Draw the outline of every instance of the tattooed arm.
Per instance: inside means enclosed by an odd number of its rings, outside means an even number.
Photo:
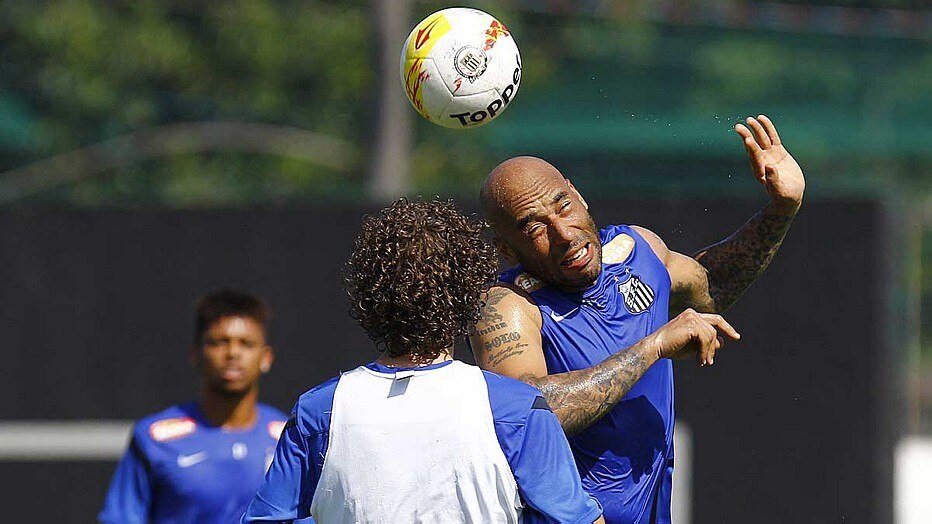
[[[711,364],[716,350],[723,344],[718,332],[735,339],[740,336],[721,316],[701,314],[689,310],[629,348],[624,348],[597,365],[580,370],[548,375],[542,347],[540,312],[530,297],[515,288],[496,285],[487,294],[481,318],[469,340],[477,362],[482,368],[524,381],[540,389],[568,436],[581,431],[606,414],[630,389],[637,380],[660,358],[675,357],[695,351],[701,365]]]
[[[642,228],[636,228],[651,245],[667,267],[671,277],[671,313],[676,313],[690,306],[702,311],[724,312],[750,287],[765,270],[778,250],[801,204],[805,187],[805,181],[801,168],[784,147],[775,127],[769,118],[762,116],[746,119],[747,125],[739,124],[734,127],[743,140],[754,176],[770,195],[771,201],[734,233],[724,240],[701,250],[692,257],[670,251],[656,235]]]

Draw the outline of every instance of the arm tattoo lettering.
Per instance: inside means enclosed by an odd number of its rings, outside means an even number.
[[[697,253],[694,257],[708,271],[709,285],[709,293],[712,299],[714,311],[722,312],[732,305],[757,279],[765,270],[782,244],[793,218],[776,212],[772,203],[769,203],[728,238]]]
[[[520,332],[514,331],[505,334],[499,335],[488,341],[484,344],[484,348],[488,355],[487,356],[489,366],[495,368],[506,360],[524,353],[524,348],[528,347],[528,344],[520,342],[521,338]]]
[[[512,332],[496,336],[484,343],[484,349],[488,352],[503,345],[520,340],[521,336],[519,332]]]
[[[507,359],[523,354],[524,352],[523,348],[528,347],[528,344],[518,343],[517,344],[508,346],[493,355],[490,356],[489,364],[493,367],[497,366]]]
[[[508,295],[509,291],[502,288],[492,288],[486,297],[481,314],[481,318],[474,328],[474,334],[484,338],[481,347],[475,347],[474,350],[484,350],[488,366],[494,368],[510,358],[522,355],[528,344],[520,343],[521,333],[517,331],[505,331],[512,329],[495,307],[503,298]]]

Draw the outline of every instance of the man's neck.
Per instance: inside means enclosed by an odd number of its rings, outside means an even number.
[[[434,359],[431,359],[407,355],[394,357],[387,354],[383,354],[375,361],[379,364],[389,367],[402,368],[421,367],[452,360],[452,348],[442,352]]]
[[[228,395],[213,390],[206,386],[202,386],[199,402],[199,407],[207,422],[214,426],[230,429],[243,429],[251,427],[255,424],[258,418],[257,402],[258,398],[258,387],[251,388],[245,393],[241,395]]]

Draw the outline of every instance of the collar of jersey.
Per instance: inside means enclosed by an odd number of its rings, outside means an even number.
[[[450,364],[455,361],[452,359],[441,362],[425,366],[403,367],[391,367],[380,364],[376,362],[372,362],[366,365],[365,367],[373,371],[381,373],[392,374],[401,371],[425,371],[437,369]]]
[[[216,426],[210,423],[203,414],[197,401],[191,401],[178,406],[184,414],[194,420],[199,429],[222,432],[222,433],[243,434],[252,432],[264,426],[262,409],[261,404],[257,403],[256,407],[257,411],[257,417],[255,423],[251,426],[244,428],[225,428],[221,426]]]

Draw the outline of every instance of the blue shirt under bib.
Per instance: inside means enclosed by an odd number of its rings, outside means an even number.
[[[608,226],[598,233],[604,247],[621,234],[634,239],[634,247],[624,260],[607,260],[603,252],[602,270],[595,284],[581,293],[567,293],[550,286],[527,286],[540,311],[543,321],[541,333],[544,353],[549,373],[553,374],[582,369],[597,365],[613,354],[631,346],[668,322],[670,279],[668,271],[647,242],[628,225]],[[611,411],[587,429],[569,439],[585,489],[598,499],[608,522],[641,523],[666,523],[670,521],[670,497],[672,478],[674,410],[672,360],[663,359],[654,364]],[[524,270],[519,266],[504,273],[500,280],[511,283],[520,282]]]

